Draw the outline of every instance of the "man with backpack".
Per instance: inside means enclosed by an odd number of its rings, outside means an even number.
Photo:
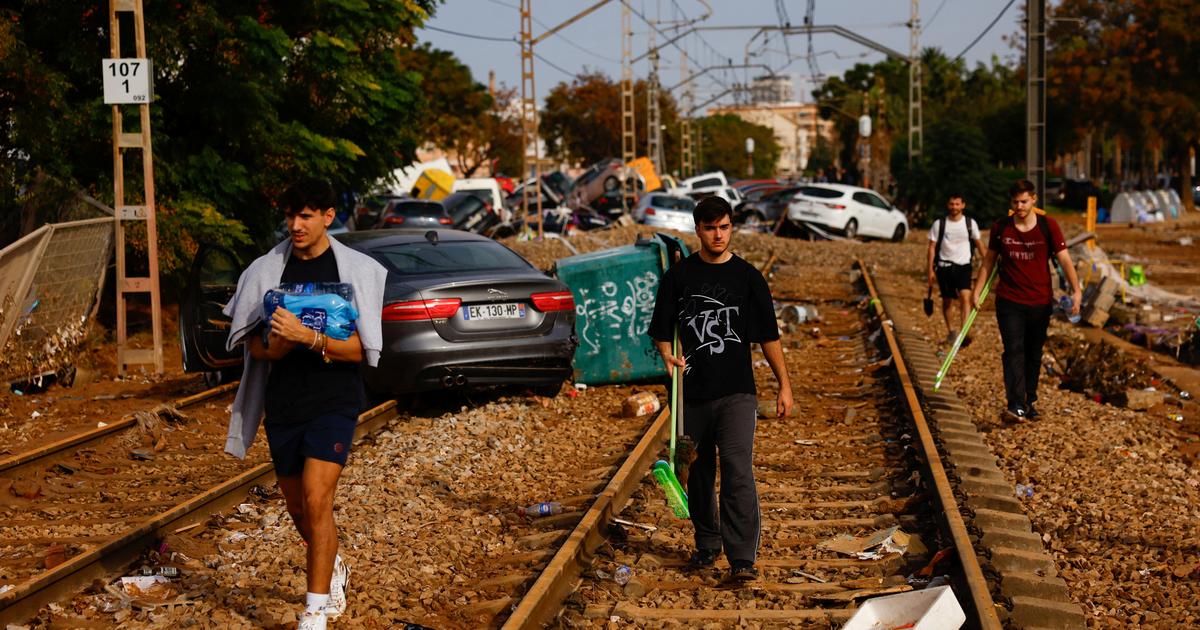
[[[1082,297],[1077,275],[1061,231],[1056,221],[1039,213],[1034,206],[1037,198],[1034,184],[1022,178],[1009,189],[1011,215],[998,220],[991,229],[989,243],[972,296],[972,305],[978,309],[981,293],[994,265],[999,264],[998,280],[995,288],[997,321],[1003,346],[1002,364],[1007,406],[1002,415],[1005,420],[1018,422],[1027,419],[1037,419],[1041,414],[1032,406],[1037,399],[1037,386],[1043,349],[1052,309],[1053,295],[1049,265],[1057,260],[1072,289],[1071,315],[1078,314]]]
[[[950,194],[947,204],[947,215],[935,222],[930,231],[927,264],[928,286],[931,292],[936,285],[942,301],[942,311],[948,331],[946,342],[952,344],[970,307],[972,282],[972,261],[975,250],[983,251],[977,222],[964,214],[965,202],[961,194]],[[955,309],[959,311],[956,325],[951,324],[952,314]],[[963,346],[969,345],[970,337],[963,340]]]

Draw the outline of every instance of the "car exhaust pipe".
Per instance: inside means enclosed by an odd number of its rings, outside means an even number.
[[[443,386],[447,388],[454,386],[455,380],[453,375],[448,374],[442,378],[442,382]]]
[[[466,376],[460,373],[454,379],[455,385],[460,386],[464,386],[469,382]]]

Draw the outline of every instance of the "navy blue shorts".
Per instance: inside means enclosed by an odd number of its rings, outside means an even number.
[[[268,419],[264,424],[270,452],[277,476],[299,476],[303,471],[305,459],[309,457],[338,464],[344,466],[348,458],[357,422],[357,413],[349,411],[322,414],[306,422],[272,422]]]

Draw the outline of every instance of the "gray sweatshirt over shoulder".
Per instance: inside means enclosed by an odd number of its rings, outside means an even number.
[[[244,370],[232,408],[225,449],[230,454],[242,459],[254,440],[264,413],[266,386],[271,361],[256,360],[251,356],[246,338],[262,320],[264,294],[278,285],[292,249],[290,240],[285,240],[257,259],[242,273],[234,296],[223,310],[233,320],[226,346],[230,351],[239,344],[244,344]],[[377,366],[382,346],[382,329],[381,318],[387,271],[378,261],[329,237],[329,241],[335,257],[340,280],[354,287],[354,305],[359,315],[356,324],[366,364]]]

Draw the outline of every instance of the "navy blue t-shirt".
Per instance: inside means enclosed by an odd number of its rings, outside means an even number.
[[[769,288],[761,272],[735,254],[725,263],[713,264],[703,261],[698,254],[693,254],[666,272],[660,283],[648,335],[656,341],[671,341],[678,325],[683,356],[687,364],[684,373],[684,396],[686,400],[704,401],[738,393],[756,394],[751,358],[750,345],[780,339]]]

